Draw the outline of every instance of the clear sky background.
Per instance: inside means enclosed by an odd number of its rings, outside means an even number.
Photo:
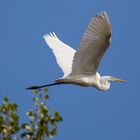
[[[14,0],[1,0],[0,3],[0,100],[1,102],[4,96],[8,96],[13,101],[18,103],[20,108],[21,120],[23,121],[28,119],[23,115],[28,109],[32,107],[32,96],[29,91],[26,91],[25,88],[32,85],[39,85],[53,82],[53,80],[62,76],[62,73],[60,69],[57,65],[54,57],[51,51],[47,46],[43,38],[42,38],[44,34],[54,31],[60,39],[75,49],[79,44],[80,40],[92,16],[103,10],[107,11],[112,25],[112,42],[110,47],[101,63],[99,71],[101,75],[109,75],[119,77],[129,81],[126,83],[112,83],[111,89],[105,92],[99,91],[93,88],[88,88],[71,85],[64,85],[52,87],[49,88],[49,93],[51,98],[48,105],[55,110],[58,110],[64,118],[64,120],[59,126],[58,136],[53,139],[56,140],[135,140],[140,140],[140,80],[140,42],[140,0],[119,0],[109,1],[89,0],[85,1],[77,0],[72,0],[68,1],[64,0]]]

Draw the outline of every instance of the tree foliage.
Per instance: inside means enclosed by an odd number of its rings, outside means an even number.
[[[33,100],[34,107],[33,109],[26,112],[27,117],[28,115],[29,121],[29,122],[22,123],[21,126],[19,122],[20,120],[20,116],[18,113],[18,105],[15,103],[10,103],[8,98],[6,97],[4,98],[1,106],[0,107],[0,140],[17,140],[21,139],[32,140],[46,140],[55,136],[56,136],[57,132],[58,123],[62,121],[62,117],[60,116],[59,112],[53,112],[49,110],[46,104],[47,102],[48,99],[49,101],[48,89],[44,89],[44,91],[40,90],[35,90],[31,93],[33,93]]]

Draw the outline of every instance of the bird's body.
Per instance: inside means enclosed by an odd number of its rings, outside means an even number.
[[[110,84],[109,81],[125,82],[125,80],[118,79],[110,76],[101,76],[98,72],[98,68],[101,60],[104,54],[108,48],[111,40],[111,27],[110,22],[108,16],[106,12],[102,12],[93,17],[92,19],[87,28],[87,29],[82,38],[78,49],[76,50],[75,50],[58,39],[58,37],[54,34],[56,33],[51,33],[44,36],[45,41],[52,50],[56,58],[56,60],[58,64],[62,70],[64,74],[62,78],[56,80],[54,84],[45,85],[41,86],[30,87],[27,89],[34,89],[41,88],[46,86],[50,86],[60,84],[74,84],[87,87],[90,86],[94,87],[100,90],[106,90],[110,88]]]
[[[73,76],[69,76],[62,78],[61,78],[57,80],[56,81],[56,82],[61,83],[76,84],[77,85],[89,87],[87,86],[94,86],[98,87],[98,83],[100,82],[100,78],[99,74],[95,74],[97,75],[81,75]]]
[[[86,87],[94,87],[100,90],[105,90],[109,89],[110,85],[111,84],[107,82],[102,79],[101,78],[99,74],[99,73],[94,74],[96,75],[82,75],[71,77],[73,76],[67,76],[67,77],[56,80],[56,83],[69,84],[73,84]],[[107,85],[105,86],[102,85]]]

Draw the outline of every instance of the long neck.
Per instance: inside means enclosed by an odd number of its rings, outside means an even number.
[[[100,86],[101,90],[108,90],[110,87],[110,82],[109,84],[108,80],[106,76],[102,76],[100,79]]]

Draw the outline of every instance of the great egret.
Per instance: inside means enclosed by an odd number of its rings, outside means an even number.
[[[102,76],[98,73],[98,69],[101,59],[108,48],[111,40],[111,27],[110,22],[108,16],[106,12],[101,12],[91,19],[91,21],[88,26],[86,31],[84,34],[80,43],[80,47],[76,50],[75,50],[58,39],[58,37],[54,34],[56,33],[51,33],[44,36],[45,41],[52,50],[56,58],[56,60],[58,64],[62,70],[64,74],[62,78],[55,80],[55,83],[41,86],[33,86],[26,89],[36,89],[49,86],[61,84],[74,84],[87,87],[90,86],[94,87],[100,90],[106,90],[110,88],[110,84],[109,81],[123,82],[127,81],[121,79],[115,78],[111,76]]]

